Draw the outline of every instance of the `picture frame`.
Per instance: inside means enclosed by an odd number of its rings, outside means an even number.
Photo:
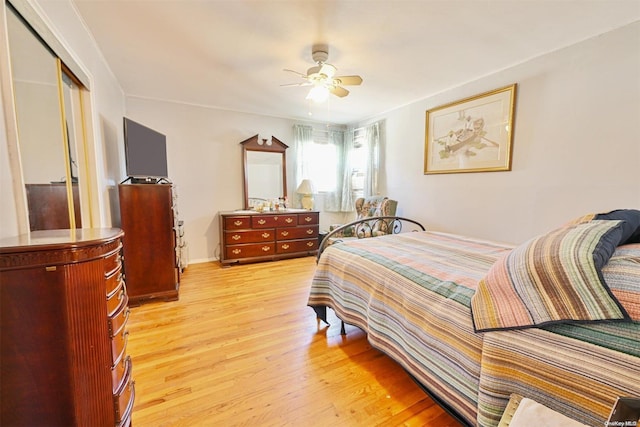
[[[425,130],[425,143],[424,174],[436,174],[476,172],[507,171],[511,170],[514,122],[514,113],[517,84],[514,84],[440,106],[426,111]]]

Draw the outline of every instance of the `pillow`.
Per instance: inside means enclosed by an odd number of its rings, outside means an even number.
[[[595,215],[594,219],[599,220],[618,220],[622,221],[621,225],[623,230],[620,245],[623,245],[629,243],[640,243],[640,210],[626,209],[621,209],[619,210],[615,210],[608,213],[600,214]]]
[[[477,332],[504,329],[518,329],[549,324],[575,321],[628,320],[629,316],[604,281],[601,270],[610,258],[623,237],[622,221],[604,220],[595,220],[561,228],[535,238],[515,248],[504,257],[495,262],[485,277],[480,281],[471,302],[474,327]]]
[[[607,264],[602,269],[603,277],[613,294],[627,312],[632,319],[640,322],[640,243],[629,244],[618,247]]]
[[[594,219],[597,214],[591,213],[579,217],[572,220],[564,224],[563,226],[568,226],[575,225],[588,222]]]
[[[514,393],[511,397],[507,407],[501,419],[498,427],[527,427],[531,426],[544,427],[554,427],[558,426],[569,427],[588,427],[576,421],[537,402],[531,399],[522,397]]]
[[[623,230],[623,236],[620,245],[631,243],[640,243],[640,210],[630,209],[620,209],[605,213],[596,214],[590,213],[574,219],[565,224],[565,226],[569,226],[589,222],[593,220],[620,220],[625,222],[622,224]]]

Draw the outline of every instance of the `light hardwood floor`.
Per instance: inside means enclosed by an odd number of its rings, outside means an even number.
[[[312,310],[305,305],[309,286],[315,267],[315,258],[296,259],[221,268],[218,263],[191,264],[183,273],[179,302],[155,302],[132,308],[128,326],[130,333],[127,350],[133,361],[136,396],[133,417],[133,426],[374,426],[456,426],[460,425],[423,393],[399,365],[369,345],[363,332],[355,327],[347,326],[347,337],[340,336],[340,324],[334,316],[330,327],[318,323]]]

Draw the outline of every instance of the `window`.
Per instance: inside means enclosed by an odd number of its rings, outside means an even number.
[[[363,193],[367,166],[367,151],[365,146],[366,142],[362,131],[344,131],[352,133],[354,137],[353,145],[345,154],[346,158],[344,162],[340,162],[339,153],[343,148],[343,139],[329,138],[318,133],[314,133],[314,140],[310,143],[305,151],[306,175],[314,184],[317,192],[329,192],[338,191],[337,184],[339,176],[345,175],[343,168],[348,168],[345,174],[351,178],[351,186],[356,197],[361,197]]]
[[[377,194],[377,180],[379,156],[379,122],[366,127],[354,130],[334,131],[318,130],[314,131],[311,126],[295,125],[294,130],[296,149],[296,167],[295,182],[299,183],[304,179],[311,179],[317,192],[325,194],[324,201],[324,210],[335,212],[353,212],[355,198]]]
[[[336,166],[338,163],[337,146],[335,144],[312,142],[309,146],[307,152],[308,165],[307,166],[307,176],[314,184],[317,192],[332,192],[337,190],[337,173]]]

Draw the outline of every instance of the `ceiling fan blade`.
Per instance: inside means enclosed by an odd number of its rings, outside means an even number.
[[[289,69],[283,69],[283,71],[288,72],[290,72],[298,75],[306,79],[307,77],[306,75],[297,71]]]
[[[340,76],[334,77],[334,81],[338,84],[347,85],[359,85],[361,84],[363,80],[360,76],[356,75],[351,75],[353,76]]]
[[[312,83],[306,81],[304,82],[296,83],[284,84],[279,85],[282,87],[301,86],[308,86],[312,84]]]
[[[344,97],[348,95],[349,93],[349,91],[340,86],[337,86],[329,88],[329,91],[333,94],[339,97]]]

